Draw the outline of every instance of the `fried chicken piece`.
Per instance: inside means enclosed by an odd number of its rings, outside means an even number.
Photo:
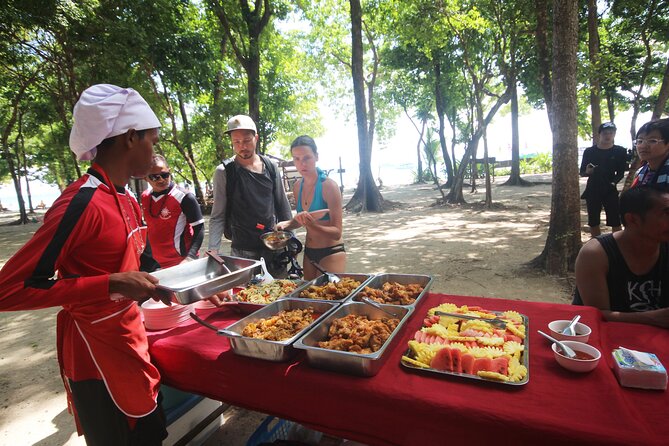
[[[369,354],[377,351],[382,347],[399,323],[399,319],[391,319],[383,318],[379,320],[369,320],[367,316],[350,314],[345,317],[333,320],[328,333],[328,340],[319,342],[319,347],[336,350],[345,351],[361,354]]]
[[[281,341],[290,338],[308,326],[313,320],[313,307],[308,308],[283,311],[267,319],[264,318],[246,325],[241,334],[246,337],[276,341]]]

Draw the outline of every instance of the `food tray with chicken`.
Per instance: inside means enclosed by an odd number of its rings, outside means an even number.
[[[348,301],[340,305],[295,342],[294,347],[305,350],[310,366],[361,376],[375,376],[388,358],[386,353],[413,312],[413,308],[384,305],[381,306],[396,315],[396,318],[379,309],[364,303]]]
[[[294,299],[280,299],[230,325],[221,334],[229,338],[233,351],[239,355],[277,362],[285,361],[291,358],[296,352],[293,347],[295,340],[307,330],[327,315],[338,304],[326,302],[312,302]]]
[[[341,303],[345,301],[351,296],[365,286],[374,276],[370,274],[342,273],[336,274],[341,280],[338,282],[329,282],[327,275],[322,275],[306,283],[287,296],[287,297]]]
[[[358,289],[351,297],[352,301],[361,301],[363,297],[367,297],[379,303],[384,304],[410,307],[415,308],[417,304],[423,296],[427,294],[433,282],[433,277],[426,275],[402,274],[388,274],[377,274],[363,286]]]
[[[408,342],[408,349],[400,361],[403,367],[433,374],[449,375],[516,386],[523,385],[529,381],[529,344],[526,340],[526,335],[529,331],[529,322],[526,316],[511,310],[502,312],[486,310],[477,306],[460,306],[450,303],[444,303],[428,310],[421,329],[414,333]]]

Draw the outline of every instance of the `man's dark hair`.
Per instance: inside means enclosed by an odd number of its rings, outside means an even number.
[[[154,165],[160,163],[164,164],[164,166],[169,168],[169,166],[164,156],[163,156],[159,154],[154,154],[153,157],[153,161]]]
[[[117,135],[112,137],[104,139],[100,144],[97,145],[98,149],[104,148],[112,145],[116,137],[121,135]],[[143,139],[148,129],[143,129],[145,130],[137,130],[136,132],[138,135],[140,140]]]
[[[637,132],[636,138],[643,134],[647,134],[656,129],[661,134],[662,138],[665,142],[669,142],[669,118],[665,118],[657,120],[648,122],[641,126]]]
[[[642,186],[625,190],[620,196],[620,200],[619,211],[623,225],[626,225],[625,216],[628,212],[637,215],[643,218],[660,200],[663,195],[669,193],[669,191],[665,191],[646,186]]]
[[[290,145],[291,151],[294,147],[301,146],[307,146],[311,148],[312,152],[316,155],[318,154],[317,146],[313,138],[307,135],[301,135],[296,138]]]

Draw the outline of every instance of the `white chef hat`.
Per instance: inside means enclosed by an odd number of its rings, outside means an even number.
[[[137,91],[130,88],[123,88],[109,84],[97,84],[86,89],[81,95],[73,110],[73,125],[70,136],[70,147],[79,160],[90,160],[94,158],[97,152],[97,146],[105,139],[125,133],[130,129],[141,130],[156,128],[160,127],[160,122],[150,107]]]

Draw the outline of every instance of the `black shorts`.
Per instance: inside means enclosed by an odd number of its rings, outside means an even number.
[[[159,446],[168,435],[165,418],[161,405],[162,395],[158,396],[158,407],[150,414],[137,419],[134,429],[130,429],[128,417],[120,411],[111,398],[103,381],[94,379],[75,382],[69,380],[74,405],[88,446]]]
[[[323,248],[313,248],[305,247],[304,254],[311,260],[318,263],[323,259],[331,255],[341,252],[345,252],[345,247],[343,243]]]
[[[617,227],[621,226],[621,222],[619,212],[619,199],[617,190],[611,192],[603,195],[588,197],[586,201],[588,217],[588,225],[591,227],[596,227],[600,225],[602,207],[604,208],[606,216],[606,225],[612,227]]]

